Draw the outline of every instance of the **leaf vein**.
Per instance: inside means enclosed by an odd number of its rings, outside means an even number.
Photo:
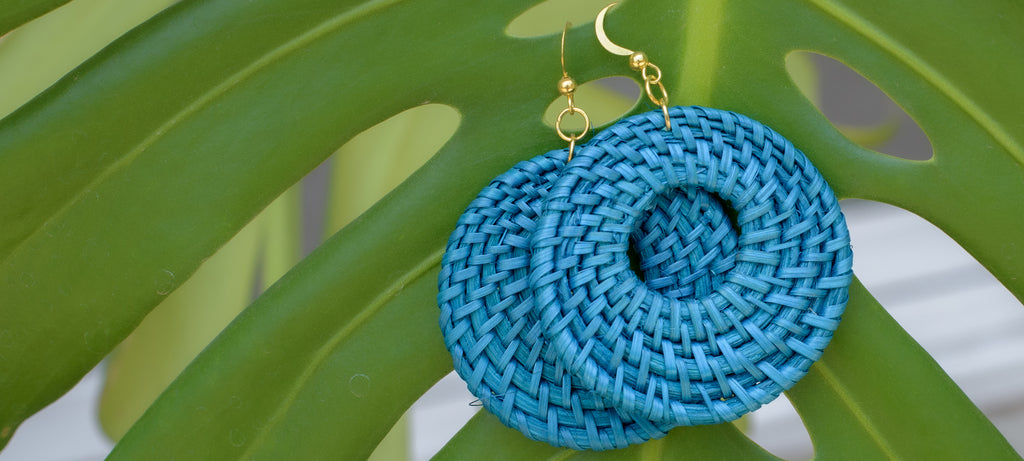
[[[379,0],[372,1],[322,22],[318,25],[272,49],[240,70],[229,76],[176,113],[121,157],[99,172],[95,178],[83,187],[31,232],[24,237],[4,255],[0,256],[0,261],[6,262],[49,225],[65,214],[77,203],[89,195],[91,190],[135,161],[144,151],[166,135],[171,129],[180,124],[224,94],[261,70],[330,32],[339,28],[378,9],[400,2],[402,0]]]
[[[838,396],[842,403],[850,412],[871,439],[875,441],[878,446],[889,460],[894,460],[900,459],[896,456],[895,451],[879,430],[875,427],[870,418],[855,402],[850,393],[842,383],[840,379],[834,374],[826,363],[820,361],[811,369],[816,369],[822,376],[825,382],[835,391],[835,395]]]

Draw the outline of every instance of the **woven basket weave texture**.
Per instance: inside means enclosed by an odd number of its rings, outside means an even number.
[[[630,416],[675,425],[710,424],[733,420],[772,400],[802,377],[829,342],[847,302],[847,289],[852,277],[852,257],[846,225],[834,194],[807,158],[783,137],[743,115],[702,107],[671,108],[672,132],[665,131],[660,110],[627,118],[604,130],[581,149],[551,187],[531,242],[531,285],[534,289],[535,309],[547,341],[579,384]],[[672,299],[647,287],[628,266],[629,235],[658,196],[680,189],[697,188],[720,196],[735,210],[740,231],[735,265],[711,294]]]
[[[730,421],[773,399],[803,376],[828,342],[845,305],[852,261],[845,226],[834,195],[803,155],[781,136],[745,117],[711,108],[671,108],[673,131],[665,132],[660,110],[624,119],[579,148],[572,162],[565,166],[566,150],[554,151],[521,163],[490,183],[466,209],[449,240],[439,280],[440,325],[457,371],[487,410],[531,438],[576,449],[611,449],[659,437],[674,426]],[[731,221],[721,199],[737,212]]]

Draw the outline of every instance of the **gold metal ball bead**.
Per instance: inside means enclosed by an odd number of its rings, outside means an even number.
[[[630,66],[634,71],[639,71],[646,67],[649,63],[647,56],[643,52],[634,52],[629,56],[629,60]]]
[[[576,82],[570,77],[567,76],[560,79],[558,83],[558,89],[561,94],[566,96],[575,92],[576,86]]]

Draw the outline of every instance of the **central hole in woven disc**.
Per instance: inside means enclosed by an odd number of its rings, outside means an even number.
[[[726,274],[734,266],[738,235],[737,212],[717,195],[700,189],[679,189],[657,196],[650,209],[641,216],[632,235],[627,253],[632,271],[650,288],[666,296],[676,298],[706,296],[715,290]]]
[[[626,252],[630,262],[630,269],[641,281],[646,282],[645,276],[640,264],[640,256],[635,247],[637,243],[635,238],[631,239],[631,243]]]

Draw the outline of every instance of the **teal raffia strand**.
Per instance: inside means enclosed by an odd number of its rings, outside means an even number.
[[[457,371],[485,408],[532,439],[575,449],[613,449],[663,436],[673,426],[729,421],[771,400],[801,377],[829,340],[843,309],[851,276],[848,237],[834,197],[815,170],[793,146],[763,126],[735,114],[696,107],[671,109],[673,131],[665,133],[661,110],[622,120],[579,148],[567,165],[565,150],[553,151],[519,164],[490,183],[467,208],[450,237],[439,280],[440,325]],[[721,197],[739,213],[732,223]]]

